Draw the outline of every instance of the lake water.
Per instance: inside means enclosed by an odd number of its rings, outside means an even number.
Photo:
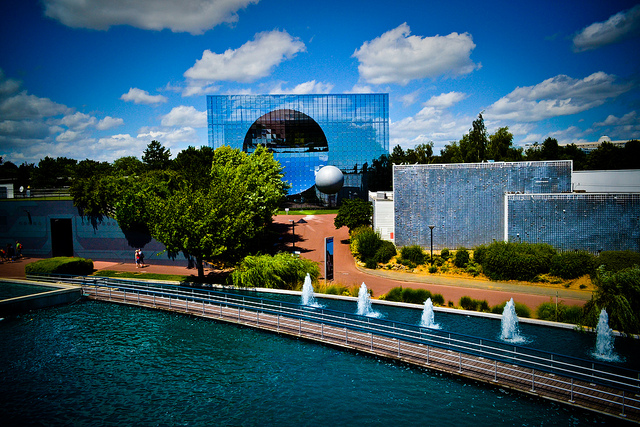
[[[172,425],[206,426],[221,425],[419,425],[457,426],[464,425],[579,425],[612,423],[612,419],[551,402],[514,393],[502,389],[364,355],[233,325],[171,313],[94,301],[89,301],[35,312],[16,318],[0,321],[0,411],[3,425],[135,425],[139,426]]]

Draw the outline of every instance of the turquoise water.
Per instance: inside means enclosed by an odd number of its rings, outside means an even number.
[[[25,316],[0,322],[0,411],[3,425],[179,425],[202,426],[225,425],[436,425],[440,426],[483,425],[576,425],[613,423],[612,419],[486,385],[329,347],[241,327],[170,313],[93,301],[38,311]]]
[[[4,282],[0,281],[0,300],[35,294],[50,291],[55,289],[50,287],[27,284],[18,283],[10,282]]]

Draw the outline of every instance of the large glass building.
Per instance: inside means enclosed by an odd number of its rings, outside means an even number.
[[[314,186],[316,172],[325,165],[334,165],[349,174],[357,174],[375,159],[389,152],[389,94],[348,94],[326,95],[208,95],[207,102],[209,145],[215,149],[224,145],[251,153],[258,144],[264,145],[272,151],[275,157],[284,167],[285,179],[293,186],[288,194],[298,194]]]

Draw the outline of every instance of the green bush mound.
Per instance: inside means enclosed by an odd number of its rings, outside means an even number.
[[[389,262],[397,253],[396,247],[392,242],[383,240],[381,243],[374,256],[375,262],[384,264]]]
[[[485,274],[492,280],[513,280],[532,281],[537,275],[548,273],[553,256],[556,255],[556,251],[551,245],[538,243],[538,244],[511,242],[493,242],[487,247],[482,264],[482,268]]]
[[[354,257],[365,263],[366,268],[375,269],[378,263],[386,263],[397,253],[395,246],[392,242],[385,241],[381,239],[380,234],[376,232],[369,227],[364,226],[356,229],[350,234],[350,249]]]
[[[487,312],[491,310],[486,300],[477,300],[472,298],[468,296],[464,296],[460,298],[459,304],[463,309],[468,310],[474,311]]]
[[[564,279],[574,279],[583,276],[587,274],[591,275],[595,273],[594,266],[595,256],[585,251],[577,251],[573,252],[557,253],[551,260],[551,264],[549,274],[560,277]]]
[[[531,311],[528,306],[518,302],[514,302],[515,309],[517,317],[530,318],[531,316]],[[504,308],[508,302],[504,302],[491,308],[491,313],[498,314],[503,314]]]
[[[91,275],[94,269],[92,260],[88,259],[73,257],[53,257],[55,258],[44,259],[25,265],[25,274],[54,274],[77,275]]]
[[[243,287],[258,287],[293,290],[299,288],[303,283],[308,272],[313,282],[318,279],[320,273],[318,265],[313,261],[294,256],[288,253],[281,252],[273,256],[265,255],[249,256],[245,257],[231,275],[231,280],[234,286]]]
[[[617,272],[624,269],[633,267],[635,265],[640,266],[640,253],[631,251],[605,251],[596,256],[594,270],[601,266],[604,266],[604,270],[611,272]]]
[[[461,268],[465,268],[469,262],[470,260],[470,255],[467,249],[463,247],[457,249],[454,256],[453,263],[456,267]]]
[[[400,252],[401,260],[407,262],[407,261],[417,266],[425,263],[427,255],[426,254],[419,245],[412,245],[403,247]]]
[[[444,303],[444,297],[440,294],[432,294],[429,290],[423,289],[404,288],[401,286],[392,288],[382,299],[389,301],[401,302],[417,304],[422,304],[429,298],[431,298],[433,304],[442,306]]]
[[[575,324],[583,324],[583,316],[584,312],[582,307],[576,306],[566,306],[563,302],[559,302],[557,306],[557,313],[556,310],[556,304],[553,302],[544,302],[536,310],[536,316],[538,319],[552,321]]]

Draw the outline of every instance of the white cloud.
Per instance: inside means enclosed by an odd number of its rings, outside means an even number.
[[[444,146],[452,141],[457,141],[468,131],[469,125],[475,119],[470,117],[455,117],[446,111],[432,107],[426,106],[414,116],[407,117],[399,121],[390,123],[390,147],[394,147],[399,144],[403,149],[412,148],[417,144],[434,142],[434,154],[438,154]]]
[[[316,80],[313,80],[299,84],[292,89],[288,89],[282,88],[282,83],[277,84],[270,92],[272,94],[326,94],[330,93],[334,86],[334,85],[330,83],[316,82]]]
[[[220,54],[205,50],[201,58],[190,68],[184,74],[188,81],[188,87],[186,93],[199,94],[197,90],[203,90],[218,81],[228,81],[246,83],[252,82],[269,75],[274,68],[286,59],[294,57],[297,53],[305,50],[305,45],[298,39],[291,36],[285,31],[275,31],[258,33],[253,40],[247,42],[237,49],[229,49]]]
[[[127,102],[133,102],[136,104],[154,104],[163,103],[167,102],[167,98],[162,95],[151,95],[146,91],[136,88],[130,88],[129,92],[121,96],[120,99]]]
[[[594,23],[586,27],[575,35],[573,39],[573,47],[574,51],[579,52],[595,49],[604,46],[622,41],[640,34],[640,5],[637,5],[628,10],[620,12],[610,17],[607,21]]]
[[[632,111],[619,118],[613,115],[609,115],[603,122],[597,122],[593,125],[599,127],[608,126],[635,125],[640,124],[636,111]]]
[[[360,93],[374,93],[374,91],[370,86],[366,85],[355,84],[351,90],[345,93],[355,93],[353,94]]]
[[[600,71],[580,80],[564,75],[559,75],[544,81],[534,86],[519,87],[490,106],[484,118],[491,120],[509,120],[527,122],[539,121],[553,117],[569,115],[585,111],[605,103],[607,99],[615,97],[629,90],[632,85],[625,84],[615,85],[615,77]]]
[[[415,91],[408,94],[406,94],[400,97],[400,99],[402,103],[405,108],[410,106],[416,103],[422,91],[423,90],[419,89]]]
[[[120,118],[115,118],[108,116],[106,116],[106,117],[102,119],[97,123],[96,128],[99,130],[106,130],[123,125],[124,124],[124,120]]]
[[[73,113],[75,114],[64,116],[59,123],[65,126],[72,130],[77,131],[81,131],[86,129],[89,127],[94,127],[97,122],[96,118],[85,114],[80,112]]]
[[[24,90],[23,92],[0,101],[0,120],[9,119],[14,119],[18,120],[25,119],[32,119],[55,116],[70,112],[69,108],[61,104],[56,103],[47,98],[43,98],[28,94]]]
[[[353,56],[359,60],[358,70],[362,79],[371,84],[379,84],[396,83],[404,85],[415,79],[434,78],[442,76],[456,76],[468,74],[480,66],[469,59],[471,52],[475,47],[471,35],[467,33],[462,34],[452,33],[446,36],[437,36],[430,37],[410,36],[410,27],[405,23],[385,33],[379,37],[367,42],[354,52]]]
[[[87,28],[99,30],[107,30],[110,26],[127,25],[147,30],[158,30],[169,29],[174,32],[187,32],[193,34],[201,34],[222,23],[232,23],[238,20],[237,12],[252,3],[256,4],[260,0],[146,0],[125,1],[103,0],[43,0],[45,7],[45,15],[59,21],[65,25],[76,28]]]
[[[428,101],[424,103],[425,106],[437,108],[441,109],[445,109],[450,107],[465,99],[468,95],[464,93],[454,91],[447,93],[443,93],[439,95],[431,97]]]
[[[179,106],[173,108],[170,112],[162,117],[161,122],[161,126],[187,126],[197,128],[207,127],[207,115],[206,111],[198,111],[192,106]]]

